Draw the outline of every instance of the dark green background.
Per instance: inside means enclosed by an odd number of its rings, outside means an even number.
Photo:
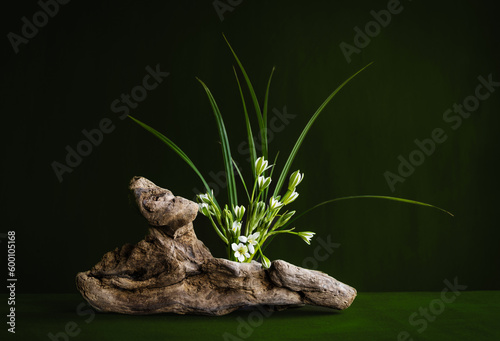
[[[258,93],[262,98],[270,69],[276,65],[269,106],[297,116],[269,144],[272,156],[281,151],[278,164],[282,166],[303,126],[328,94],[347,77],[371,61],[376,62],[338,94],[312,128],[292,167],[306,173],[294,206],[300,212],[321,201],[340,196],[364,194],[394,195],[438,205],[456,214],[454,219],[436,210],[377,200],[348,201],[325,207],[297,222],[297,229],[318,232],[311,247],[292,235],[276,238],[267,255],[272,259],[284,259],[299,266],[312,255],[320,237],[341,244],[327,260],[318,262],[317,268],[363,291],[403,291],[442,290],[443,280],[457,278],[471,290],[500,289],[497,206],[498,180],[498,110],[500,106],[500,91],[495,92],[456,130],[442,120],[443,112],[473,93],[480,75],[500,81],[497,17],[488,2],[458,1],[402,1],[403,10],[348,64],[338,45],[343,41],[353,45],[354,28],[373,20],[369,11],[386,9],[387,1],[244,1],[221,22],[210,1],[92,2],[73,1],[61,7],[58,15],[15,55],[6,37],[8,32],[20,33],[22,16],[31,17],[39,8],[35,1],[11,3],[12,8],[2,11],[4,61],[1,72],[3,232],[16,230],[18,293],[75,293],[74,276],[98,262],[104,253],[128,242],[135,243],[145,236],[147,225],[128,200],[127,183],[133,175],[142,175],[179,195],[193,199],[193,188],[203,188],[194,173],[164,145],[129,120],[121,121],[110,109],[111,102],[143,81],[146,66],[159,65],[171,74],[131,113],[161,131],[183,148],[206,176],[223,169],[215,122],[205,95],[195,76],[201,78],[211,89],[224,115],[235,158],[248,170],[245,158],[236,148],[245,138],[243,115],[231,66],[235,63],[220,33],[225,33],[245,65]],[[117,128],[70,174],[60,184],[50,166],[53,161],[64,162],[66,144],[74,148],[83,137],[81,129],[95,129],[104,116],[112,119]],[[434,128],[443,128],[449,138],[392,193],[383,176],[384,171],[397,172],[399,154],[406,156],[416,148],[412,140],[429,138]],[[203,216],[194,221],[197,234],[217,256],[224,256],[224,247]]]

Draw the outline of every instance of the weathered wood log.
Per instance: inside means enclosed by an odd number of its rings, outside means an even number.
[[[192,222],[198,213],[198,205],[192,201],[173,195],[171,191],[159,187],[143,177],[133,177],[130,186],[140,211],[150,224],[149,233],[144,239],[135,245],[127,244],[104,255],[101,261],[88,271],[78,273],[76,277],[77,288],[90,305],[99,311],[129,314],[149,314],[171,312],[181,314],[223,315],[238,309],[259,306],[275,309],[308,304],[341,310],[349,307],[356,295],[356,290],[321,272],[298,267],[281,260],[274,260],[266,271],[259,262],[241,263],[213,257],[207,247],[196,237]]]

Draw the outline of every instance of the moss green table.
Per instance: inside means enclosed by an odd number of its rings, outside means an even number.
[[[371,293],[360,293],[350,308],[340,313],[323,308],[303,307],[280,312],[252,311],[239,311],[222,317],[186,316],[168,314],[145,316],[134,316],[94,313],[78,294],[34,295],[18,295],[16,301],[15,334],[7,332],[9,325],[3,321],[2,340],[151,340],[357,340],[500,340],[500,291],[478,291],[474,292],[462,292],[456,296],[442,297],[441,292]],[[3,317],[6,321],[9,307],[5,304]],[[7,302],[7,296],[3,295],[2,302]]]

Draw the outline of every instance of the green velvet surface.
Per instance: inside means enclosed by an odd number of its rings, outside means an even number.
[[[453,302],[440,305],[437,301],[441,300],[441,292],[402,292],[370,293],[360,292],[351,307],[344,311],[339,312],[327,309],[307,306],[273,313],[267,316],[258,311],[238,311],[225,316],[215,317],[167,314],[147,316],[135,316],[95,313],[89,310],[81,296],[75,294],[41,295],[20,295],[17,300],[16,311],[16,334],[1,339],[32,340],[50,340],[49,332],[56,340],[233,340],[397,340],[400,334],[406,332],[415,340],[500,340],[498,321],[500,314],[500,291],[463,291],[458,296],[448,294],[447,299],[456,298]],[[419,311],[421,307],[429,312],[427,320]],[[69,328],[72,336],[67,335],[64,328]],[[411,315],[417,314],[410,323]],[[4,324],[3,336],[7,333]]]

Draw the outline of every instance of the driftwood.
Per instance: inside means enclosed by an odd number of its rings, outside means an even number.
[[[349,307],[356,295],[356,290],[321,272],[301,268],[281,260],[274,260],[266,271],[259,262],[241,263],[213,257],[207,247],[196,237],[192,222],[198,213],[198,205],[192,201],[173,195],[171,191],[159,187],[143,177],[133,177],[130,186],[140,211],[150,224],[149,233],[145,239],[134,245],[127,244],[104,255],[101,261],[89,271],[78,273],[76,277],[77,288],[90,305],[99,311],[129,314],[148,314],[172,312],[182,314],[224,315],[238,309],[260,306],[276,310],[294,306],[308,304],[341,310]]]

